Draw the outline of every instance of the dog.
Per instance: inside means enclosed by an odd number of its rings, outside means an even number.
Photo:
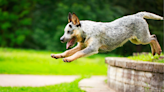
[[[162,51],[160,46],[155,35],[150,34],[148,25],[145,19],[144,18],[148,19],[163,20],[163,17],[157,15],[152,13],[146,12],[140,12],[135,14],[126,16],[123,17],[111,22],[104,22],[106,23],[100,22],[96,22],[87,20],[81,21],[79,19],[75,13],[71,14],[72,13],[69,13],[68,18],[68,23],[65,27],[64,31],[64,35],[60,38],[61,43],[67,42],[66,47],[67,49],[74,46],[76,42],[78,42],[77,46],[60,54],[51,54],[51,57],[56,59],[60,58],[64,58],[63,61],[66,62],[70,62],[82,57],[98,53],[100,51],[111,51],[121,46],[127,42],[129,40],[133,43],[138,45],[141,44],[145,45],[146,44],[150,44],[151,48],[151,51],[154,56],[157,52],[157,54],[160,55]]]

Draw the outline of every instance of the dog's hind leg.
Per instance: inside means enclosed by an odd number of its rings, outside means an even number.
[[[158,42],[156,37],[154,36],[156,35],[150,35],[149,28],[147,22],[144,20],[142,20],[140,21],[139,22],[135,31],[133,35],[135,38],[136,36],[137,41],[141,44],[145,45],[146,44],[150,44],[152,53],[154,56],[156,52],[159,56],[160,55],[162,51],[160,46]]]
[[[150,43],[150,44],[152,55],[155,55],[156,51],[155,52],[155,47],[153,43]]]
[[[160,55],[162,51],[160,46],[155,35],[149,35],[151,36],[146,36],[140,37],[142,38],[137,37],[138,39],[136,41],[133,40],[130,42],[134,43],[134,41],[136,45],[137,44],[144,44],[142,45],[146,44],[150,44],[152,53],[154,56],[156,52],[159,56]]]
[[[136,39],[138,38],[133,38],[129,40],[132,41],[130,42],[137,45],[142,44]]]
[[[155,47],[153,43],[151,41],[150,43],[151,51],[154,56],[155,54]],[[136,39],[130,39],[130,40],[132,43],[137,45],[142,44],[141,42]]]
[[[158,55],[160,55],[162,51],[157,39],[155,35],[151,35],[152,41],[151,39],[150,45],[152,45],[155,51]]]

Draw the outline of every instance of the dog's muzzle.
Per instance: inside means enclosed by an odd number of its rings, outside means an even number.
[[[63,44],[64,42],[64,37],[61,37],[60,40]]]

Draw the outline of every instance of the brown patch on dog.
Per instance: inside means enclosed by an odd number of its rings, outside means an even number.
[[[87,39],[86,43],[87,47],[90,43],[92,43],[94,38],[89,38],[90,39]]]
[[[70,62],[77,59],[86,55],[86,54],[80,51],[77,52],[71,56],[63,59],[64,62],[67,62],[65,61]]]
[[[79,51],[84,48],[83,43],[79,43],[77,46],[69,50],[65,51],[62,55],[65,57],[71,56],[72,55],[78,51]]]
[[[72,21],[74,25],[79,25],[80,23],[79,19],[74,12],[72,15]]]
[[[154,56],[156,52],[155,51],[155,47],[153,43],[152,42],[150,43],[152,55]]]
[[[81,42],[83,40],[81,36],[83,34],[78,30],[73,30],[73,34],[70,36],[75,37],[76,37],[77,41],[77,42]]]
[[[152,44],[154,49],[155,49],[155,52],[159,55],[160,55],[162,51],[160,46],[157,40],[152,40],[150,43]]]

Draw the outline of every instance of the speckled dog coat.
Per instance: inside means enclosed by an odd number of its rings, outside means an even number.
[[[70,62],[78,58],[88,55],[94,54],[99,52],[100,51],[110,51],[115,49],[116,48],[121,46],[129,40],[133,43],[136,44],[150,44],[153,56],[156,52],[159,56],[162,51],[160,46],[155,36],[156,35],[150,35],[148,24],[144,18],[148,19],[163,20],[163,18],[155,14],[147,12],[139,12],[139,13],[132,15],[125,16],[114,21],[110,22],[97,22],[85,20],[86,21],[80,21],[74,12],[73,14],[69,13],[69,17],[68,18],[69,22],[66,26],[64,30],[65,32],[63,36],[59,39],[63,42],[67,42],[67,48],[71,47],[72,46],[77,42],[79,42],[77,46],[70,50],[68,50],[61,54],[52,54],[51,56],[54,58],[64,58],[63,60],[66,62]]]

